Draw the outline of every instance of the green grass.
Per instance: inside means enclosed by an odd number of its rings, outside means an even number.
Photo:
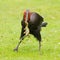
[[[0,0],[0,60],[60,60],[60,0]],[[40,51],[39,53],[38,46],[38,41],[32,36],[31,35],[30,40],[28,37],[24,39],[24,40],[21,44],[19,48],[19,51],[18,52],[14,52],[13,49],[13,47],[14,49],[19,40],[19,38],[21,31],[21,22],[23,14],[23,11],[26,9],[31,9],[29,10],[34,11],[38,13],[44,17],[44,21],[48,22],[48,26],[46,28],[42,28],[41,35],[42,33],[42,46]]]

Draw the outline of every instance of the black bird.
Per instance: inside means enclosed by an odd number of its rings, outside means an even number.
[[[29,33],[28,34],[31,34],[34,35],[35,38],[37,38],[37,40],[39,41],[39,51],[41,46],[41,34],[40,35],[41,27],[46,27],[47,24],[47,22],[44,22],[44,18],[37,13],[35,12],[31,12],[29,10],[27,10],[24,12],[23,19],[22,18],[21,25],[22,25],[21,36],[20,36],[20,40],[16,48],[14,49],[14,51],[18,51],[18,48],[23,39],[24,39],[24,37],[26,37],[26,35],[24,33],[25,32],[26,23],[25,23],[25,20],[28,23],[28,26],[27,26],[29,30]],[[27,13],[28,12],[28,13]],[[27,17],[27,18],[26,17]],[[27,19],[27,20],[26,20]]]

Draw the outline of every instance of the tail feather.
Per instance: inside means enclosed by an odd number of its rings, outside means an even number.
[[[46,27],[47,23],[48,22],[42,22],[41,27]]]

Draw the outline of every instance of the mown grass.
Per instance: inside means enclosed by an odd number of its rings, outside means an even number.
[[[60,60],[60,0],[0,0],[0,60]],[[31,35],[29,39],[28,37],[24,39],[24,40],[21,44],[19,48],[19,51],[18,52],[14,52],[13,49],[13,47],[14,49],[17,43],[18,43],[21,31],[21,22],[23,14],[23,11],[26,9],[31,9],[29,10],[34,11],[38,13],[44,17],[44,21],[48,22],[48,26],[46,28],[42,28],[41,35],[42,33],[42,46],[40,52],[38,49],[38,41],[32,36]]]

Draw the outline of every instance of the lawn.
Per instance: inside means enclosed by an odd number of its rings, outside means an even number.
[[[60,0],[0,0],[0,60],[60,60]],[[44,17],[44,21],[48,22],[48,24],[46,28],[42,28],[41,34],[42,36],[42,43],[41,41],[42,46],[40,52],[38,49],[38,42],[34,37],[33,35],[30,35],[30,38],[26,37],[21,44],[19,48],[19,51],[18,52],[14,52],[13,50],[18,42],[19,40],[20,35],[21,31],[21,22],[23,14],[23,11],[26,9],[30,9],[30,10],[38,13],[42,16]]]

